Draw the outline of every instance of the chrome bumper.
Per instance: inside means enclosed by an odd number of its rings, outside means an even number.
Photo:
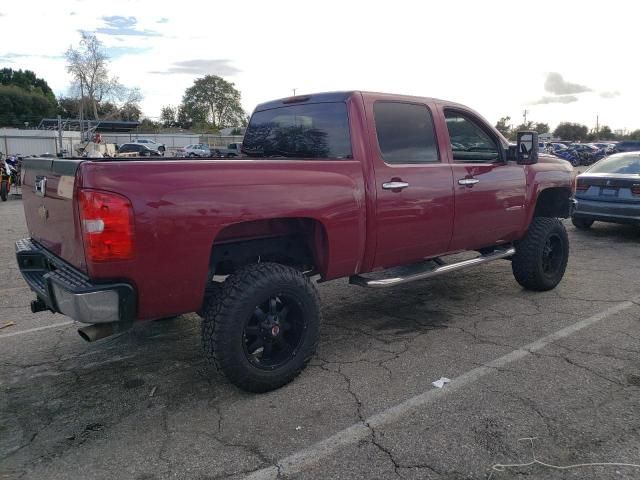
[[[92,283],[87,276],[30,239],[16,241],[16,255],[19,268],[26,282],[35,293],[39,301],[36,305],[43,305],[37,310],[48,310],[65,315],[82,323],[104,323],[133,321],[136,309],[136,295],[132,285],[123,282],[107,283]]]

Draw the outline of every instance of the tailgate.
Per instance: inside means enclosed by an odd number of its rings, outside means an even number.
[[[81,270],[86,272],[86,265],[74,194],[75,188],[75,177],[78,167],[83,160],[58,159],[46,158],[30,158],[24,160],[22,165],[23,173],[23,202],[27,226],[31,238],[59,257]]]

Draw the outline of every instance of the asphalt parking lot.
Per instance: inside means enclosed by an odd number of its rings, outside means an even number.
[[[640,468],[640,456],[640,228],[597,223],[590,231],[578,231],[567,221],[572,253],[565,278],[556,290],[537,294],[522,290],[512,277],[509,263],[504,261],[383,291],[362,289],[340,281],[320,285],[324,319],[317,357],[295,382],[277,391],[257,396],[236,390],[206,364],[200,352],[200,324],[195,314],[150,324],[91,345],[82,341],[68,318],[46,313],[30,314],[31,295],[14,264],[13,241],[27,235],[20,199],[0,204],[0,265],[0,326],[15,323],[0,330],[0,479],[217,479],[221,478],[470,479],[638,479]],[[494,465],[529,463],[536,460],[560,466],[590,463],[615,463],[560,470],[538,464],[508,467]],[[439,390],[430,383],[444,376],[453,381]]]

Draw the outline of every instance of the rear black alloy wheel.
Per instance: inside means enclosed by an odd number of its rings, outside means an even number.
[[[512,261],[512,269],[515,279],[526,289],[537,291],[544,291],[552,289],[562,280],[568,260],[569,252],[569,244],[567,234],[563,224],[557,218],[535,217],[532,221],[525,237],[516,243],[516,252]]]
[[[305,326],[301,311],[294,298],[283,295],[271,297],[261,305],[256,307],[254,312],[246,322],[244,327],[243,344],[246,357],[257,368],[272,370],[282,366],[292,359],[300,345]]]
[[[594,220],[588,218],[576,217],[572,217],[572,222],[575,227],[579,229],[588,229],[593,225],[594,221]]]
[[[6,201],[8,197],[8,180],[4,180],[0,182],[0,198],[2,201]]]
[[[227,278],[218,294],[208,297],[203,308],[202,341],[206,356],[236,386],[251,392],[264,392],[278,388],[293,380],[306,365],[315,351],[318,338],[320,319],[319,299],[314,286],[309,279],[296,269],[282,265],[270,263],[261,263],[243,267]]]

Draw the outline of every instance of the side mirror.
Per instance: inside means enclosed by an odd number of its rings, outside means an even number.
[[[517,163],[525,165],[537,163],[538,159],[538,133],[531,131],[517,132]]]

